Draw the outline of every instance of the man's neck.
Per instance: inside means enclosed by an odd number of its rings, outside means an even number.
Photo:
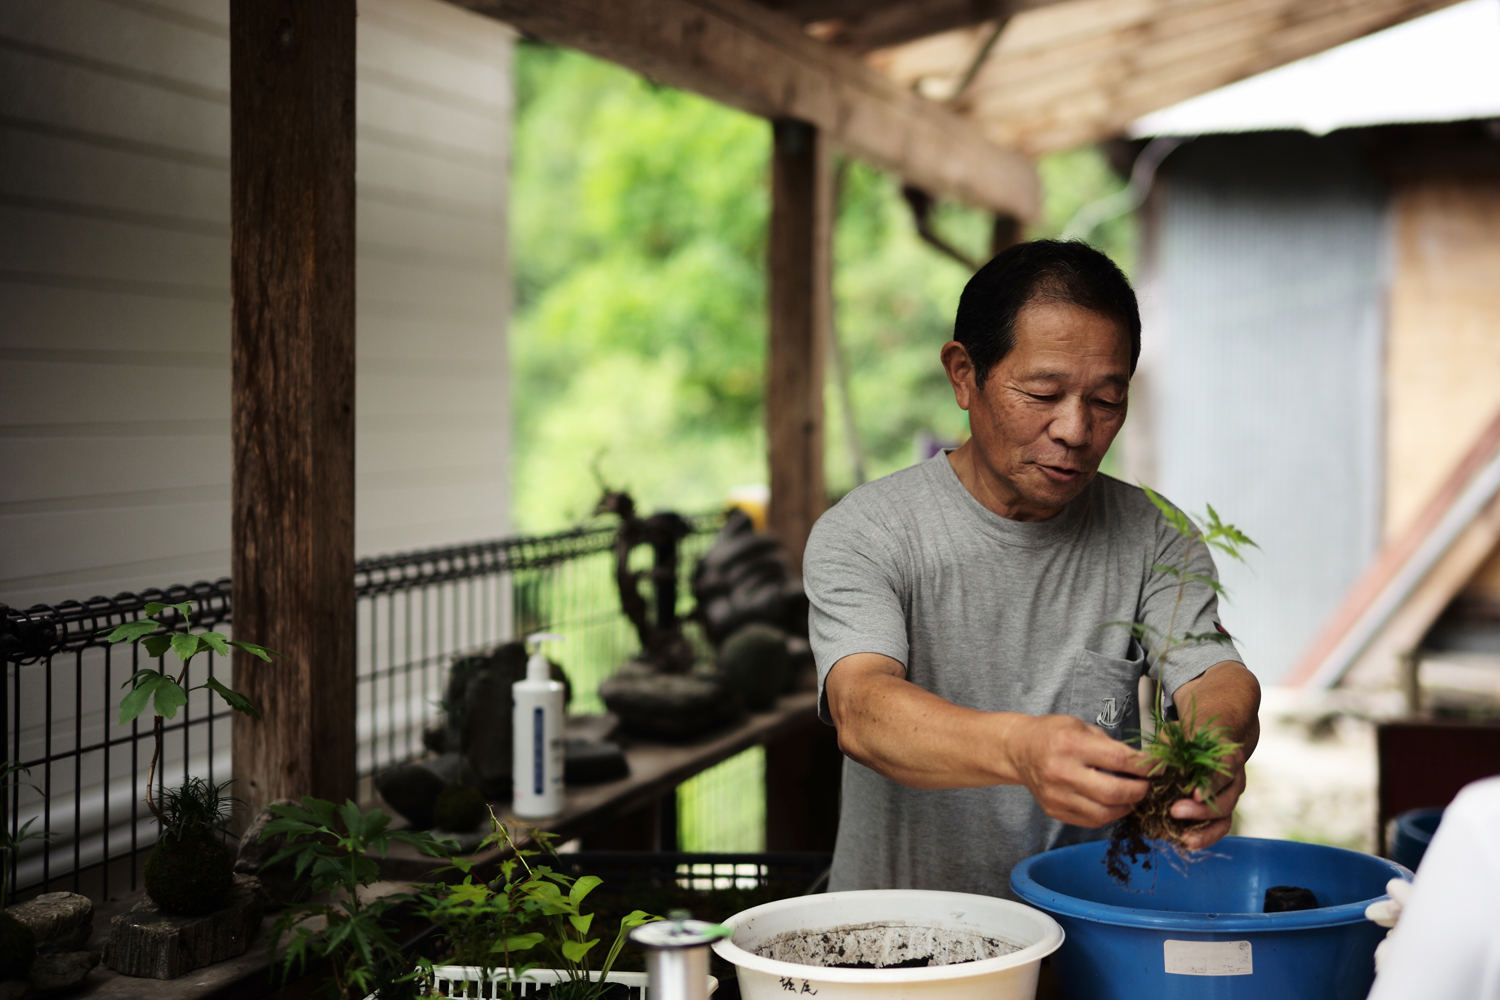
[[[961,484],[980,504],[1001,517],[1021,522],[1037,522],[1047,520],[1059,514],[1066,506],[1044,506],[1030,501],[1011,482],[980,461],[972,437],[958,448],[947,454],[947,458]]]

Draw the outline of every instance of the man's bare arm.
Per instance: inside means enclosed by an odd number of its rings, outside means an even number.
[[[1244,764],[1254,750],[1260,733],[1258,716],[1260,689],[1257,679],[1242,663],[1223,660],[1196,678],[1180,686],[1172,696],[1179,718],[1200,727],[1210,723],[1225,730],[1229,739],[1243,745],[1227,762],[1232,773],[1218,782],[1212,802],[1205,802],[1201,793],[1173,804],[1172,815],[1179,820],[1210,820],[1209,825],[1184,836],[1189,848],[1200,849],[1212,845],[1229,832],[1233,811],[1245,786]]]
[[[824,684],[828,705],[838,731],[839,746],[846,755],[897,783],[923,790],[1001,785],[1025,785],[1049,816],[1075,825],[1098,827],[1122,817],[1146,794],[1146,781],[1122,775],[1146,773],[1140,754],[1096,728],[1068,715],[1031,716],[1019,713],[981,711],[960,707],[907,681],[902,663],[881,654],[865,653],[845,657],[834,664]]]

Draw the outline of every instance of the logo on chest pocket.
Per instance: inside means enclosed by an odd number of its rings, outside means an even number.
[[[1130,710],[1135,697],[1128,693],[1122,702],[1114,698],[1104,698],[1102,702],[1103,707],[1096,717],[1096,724],[1107,729],[1113,729],[1119,726]]]

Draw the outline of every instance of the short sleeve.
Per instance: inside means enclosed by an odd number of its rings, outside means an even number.
[[[809,601],[809,635],[818,673],[820,718],[831,725],[823,686],[834,663],[854,653],[879,653],[907,665],[909,652],[905,603],[907,588],[902,581],[900,552],[889,533],[848,497],[818,520],[813,529],[803,559],[803,582]]]
[[[1153,562],[1147,570],[1140,621],[1149,628],[1143,643],[1151,661],[1155,666],[1166,635],[1216,636],[1191,642],[1169,651],[1164,668],[1153,666],[1152,675],[1162,684],[1169,702],[1177,688],[1203,674],[1209,668],[1222,661],[1243,662],[1219,618],[1218,595],[1205,580],[1218,581],[1217,571],[1210,549],[1199,539],[1186,539],[1153,509],[1158,527]],[[1187,576],[1185,582],[1161,567],[1183,567],[1186,554]]]

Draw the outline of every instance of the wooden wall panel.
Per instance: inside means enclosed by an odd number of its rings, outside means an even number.
[[[1482,428],[1500,411],[1500,224],[1500,178],[1478,174],[1429,174],[1399,181],[1393,196],[1393,265],[1388,328],[1387,399],[1386,538],[1394,536],[1421,509]]]

